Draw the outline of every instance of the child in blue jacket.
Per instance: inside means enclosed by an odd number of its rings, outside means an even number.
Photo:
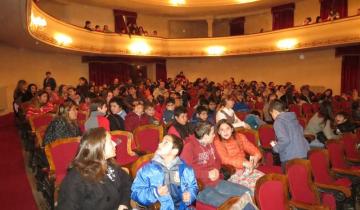
[[[195,201],[198,191],[198,187],[193,169],[184,163],[179,157],[179,155],[183,148],[183,141],[179,138],[173,135],[166,135],[163,140],[159,145],[154,157],[151,162],[142,167],[138,172],[132,186],[131,198],[142,206],[149,206],[159,201],[161,205],[161,210],[186,210]]]

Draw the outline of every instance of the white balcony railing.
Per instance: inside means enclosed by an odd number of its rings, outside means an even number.
[[[37,7],[33,1],[28,0],[27,11],[27,27],[31,36],[40,41],[53,46],[86,53],[90,53],[114,55],[136,55],[149,56],[172,57],[189,57],[244,55],[275,52],[302,49],[335,46],[360,42],[360,16],[351,17],[334,21],[274,31],[263,33],[249,35],[214,38],[172,39],[154,37],[134,36],[122,35],[114,33],[104,33],[89,31],[79,27],[66,23],[47,14]]]

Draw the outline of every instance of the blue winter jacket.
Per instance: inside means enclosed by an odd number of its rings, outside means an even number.
[[[139,170],[133,183],[131,189],[132,190],[131,197],[132,199],[141,205],[146,206],[152,205],[158,201],[160,202],[161,206],[160,210],[173,210],[177,209],[182,210],[186,210],[194,201],[198,192],[198,188],[194,172],[192,168],[186,165],[183,161],[179,159],[178,170],[178,176],[180,179],[180,186],[168,186],[169,190],[173,195],[175,193],[179,196],[176,198],[172,198],[171,195],[159,196],[157,189],[160,186],[162,186],[166,183],[164,170],[163,167],[164,167],[158,160],[160,158],[155,156],[151,162],[145,165]],[[181,198],[184,192],[189,192],[191,196],[190,202],[184,203]],[[175,203],[174,199],[180,200],[179,202]]]
[[[274,124],[274,128],[277,140],[277,144],[272,148],[275,152],[279,153],[280,157],[280,161],[283,162],[293,159],[298,158],[306,158],[309,150],[309,145],[307,141],[304,137],[303,128],[299,123],[294,112],[281,112],[276,118]]]

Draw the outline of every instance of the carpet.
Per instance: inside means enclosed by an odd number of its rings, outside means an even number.
[[[24,159],[22,151],[21,141],[18,132],[17,128],[15,127],[14,118],[12,114],[7,115],[0,117],[0,209],[9,210],[37,210],[37,208],[25,170]]]

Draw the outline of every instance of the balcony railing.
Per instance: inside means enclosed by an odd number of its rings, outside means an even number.
[[[211,38],[175,39],[171,39],[155,37],[133,36],[122,34],[94,32],[66,23],[47,14],[43,11],[32,1],[28,0],[27,11],[27,27],[30,34],[35,39],[53,46],[80,52],[108,55],[134,55],[164,57],[191,57],[214,56],[222,56],[243,55],[275,52],[342,45],[356,43],[360,43],[360,16],[351,17],[334,21],[262,33],[249,35],[227,37]]]

